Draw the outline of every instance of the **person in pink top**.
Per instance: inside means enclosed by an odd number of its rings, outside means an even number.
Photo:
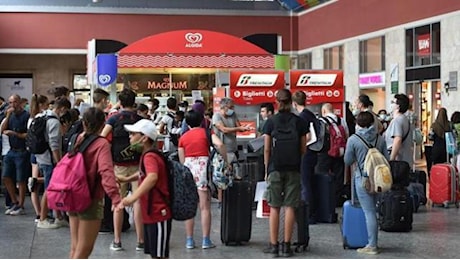
[[[195,110],[189,110],[185,116],[185,120],[190,129],[179,138],[178,153],[180,162],[189,168],[193,174],[198,191],[200,201],[199,206],[201,213],[202,232],[203,232],[202,248],[205,249],[216,247],[210,240],[211,218],[210,204],[211,198],[208,187],[207,168],[209,157],[210,144],[208,136],[211,136],[212,142],[221,155],[227,154],[225,146],[221,140],[214,133],[210,133],[208,129],[202,127],[202,122],[204,118],[203,114]],[[193,249],[195,246],[193,238],[194,219],[185,220],[186,234],[186,249]],[[228,156],[222,156],[226,159]]]
[[[89,187],[94,187],[92,194],[93,200],[89,208],[83,212],[75,213],[69,212],[70,231],[71,241],[70,258],[88,258],[92,252],[100,227],[103,216],[104,200],[104,192],[108,194],[112,201],[112,209],[121,202],[121,200],[114,173],[110,143],[104,138],[96,138],[83,153],[88,179],[88,183]],[[91,135],[100,135],[105,121],[105,115],[103,111],[96,108],[92,107],[87,109],[83,116],[83,122],[84,132],[78,136],[75,147],[78,147],[86,136]]]

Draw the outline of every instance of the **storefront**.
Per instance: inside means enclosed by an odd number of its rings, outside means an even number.
[[[208,105],[212,104],[212,88],[229,84],[228,71],[232,69],[273,69],[275,65],[275,57],[261,48],[249,42],[234,36],[217,32],[202,30],[179,30],[153,35],[135,42],[120,50],[118,54],[118,87],[128,86],[137,92],[139,96],[154,97],[159,98],[161,109],[165,109],[164,105],[168,96],[174,96],[179,100],[188,100],[190,104],[196,99],[203,99]],[[218,76],[225,73],[226,77]]]

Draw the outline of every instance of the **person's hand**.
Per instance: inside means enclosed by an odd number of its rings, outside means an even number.
[[[122,183],[127,182],[126,179],[126,177],[124,176],[117,176],[119,175],[115,176],[116,178],[117,183]]]
[[[8,136],[14,136],[15,134],[15,132],[11,130],[6,130],[2,133]]]

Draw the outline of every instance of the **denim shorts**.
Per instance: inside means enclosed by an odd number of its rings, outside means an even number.
[[[285,171],[281,172],[277,171],[274,171],[269,174],[268,178],[268,182],[266,194],[266,198],[268,203],[271,207],[282,207],[280,206],[296,207],[299,205],[300,199],[301,182],[300,177],[300,173],[297,171]]]
[[[43,164],[39,164],[39,169],[42,174],[43,174],[44,178],[44,189],[47,190],[48,185],[49,185],[52,174],[54,167],[51,165]]]
[[[2,177],[8,177],[18,182],[26,182],[31,175],[30,159],[29,152],[25,150],[23,151],[15,151],[11,150],[3,157]]]

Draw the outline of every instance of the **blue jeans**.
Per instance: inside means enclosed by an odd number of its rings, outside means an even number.
[[[15,182],[27,182],[28,178],[31,176],[30,157],[29,153],[26,150],[22,151],[17,151],[11,150],[3,157],[3,177],[11,178]]]
[[[355,186],[358,199],[361,206],[363,210],[365,215],[366,223],[368,234],[368,246],[377,247],[378,237],[378,232],[377,213],[376,208],[377,196],[369,194],[362,186],[362,178],[359,174],[355,174]]]
[[[38,164],[40,172],[43,174],[44,178],[44,188],[46,192],[48,186],[49,185],[52,174],[52,172],[54,168],[52,165],[42,164]]]

